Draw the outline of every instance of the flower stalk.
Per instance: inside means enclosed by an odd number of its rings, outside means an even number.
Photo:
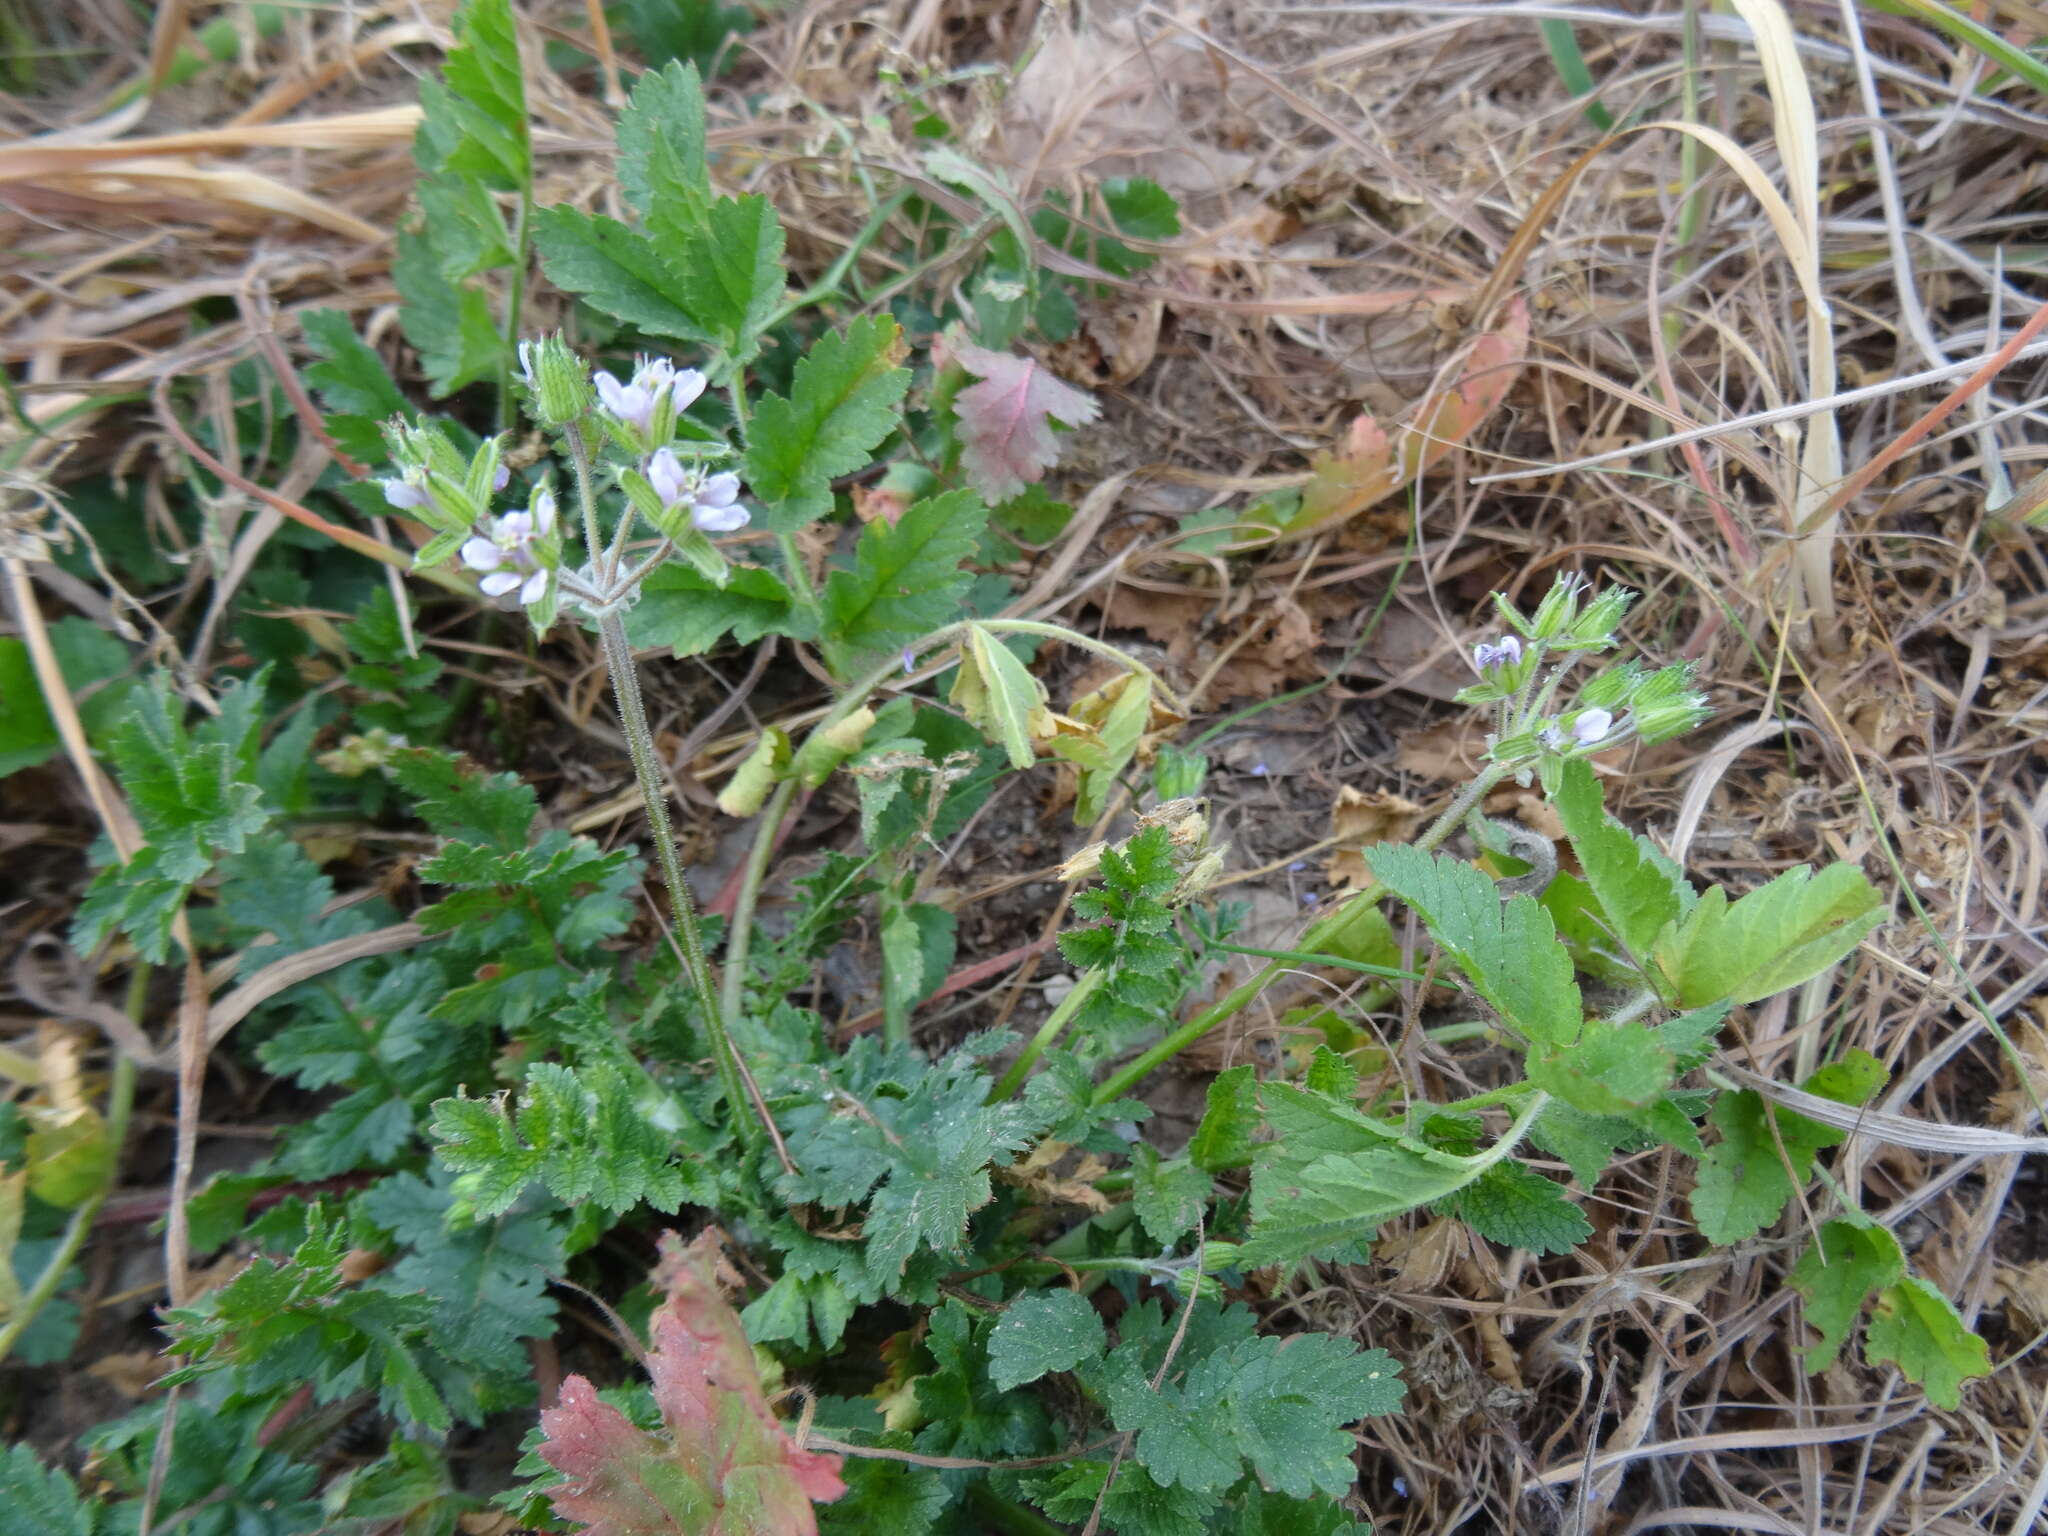
[[[610,612],[597,621],[628,746],[642,795],[659,865],[668,890],[674,924],[685,967],[713,1046],[714,1062],[723,1091],[744,1140],[751,1145],[758,1135],[730,1036],[713,983],[694,906],[679,857],[667,805],[667,793],[647,719],[631,649],[620,613]]]

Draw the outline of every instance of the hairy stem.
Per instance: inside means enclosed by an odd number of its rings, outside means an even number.
[[[590,455],[579,426],[572,422],[563,427],[563,437],[569,448],[576,479],[583,530],[591,574],[600,589],[609,588],[609,575],[603,568],[605,547],[600,537]]]
[[[792,802],[798,782],[794,777],[781,781],[763,809],[743,873],[728,932],[722,981],[721,1016],[727,1030],[737,1023],[742,1010],[752,932],[759,893],[782,823]]]
[[[1254,1001],[1287,965],[1278,959],[1165,1037],[1101,1083],[1092,1094],[1092,1102],[1099,1105],[1121,1096],[1165,1062],[1180,1053]],[[1512,771],[1496,763],[1485,768],[1417,840],[1416,845],[1426,851],[1435,850],[1462,823],[1464,816]],[[1377,883],[1352,898],[1354,903],[1375,904],[1388,894],[1386,887]],[[1317,923],[1317,928],[1334,922],[1353,903],[1348,903]]]
[[[504,329],[504,357],[500,366],[497,424],[500,432],[510,430],[515,423],[516,410],[513,398],[512,378],[522,322],[527,269],[531,261],[533,189],[530,177],[520,191],[520,200],[514,231],[514,259],[508,284]]]
[[[990,1091],[987,1102],[996,1103],[1012,1097],[1021,1087],[1035,1062],[1059,1037],[1073,1018],[1107,979],[1107,973],[1098,965],[1086,971],[1055,1008],[1015,1061]]]
[[[693,903],[676,848],[667,805],[668,794],[658,762],[622,617],[612,612],[598,621],[621,719],[642,795],[663,878],[669,893],[674,924],[685,965],[712,1040],[715,1065],[722,1088],[744,1141],[751,1145],[758,1133],[713,983]]]

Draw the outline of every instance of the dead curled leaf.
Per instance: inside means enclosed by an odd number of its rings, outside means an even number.
[[[674,1234],[664,1234],[658,1281],[667,1284],[667,1300],[651,1319],[647,1365],[665,1434],[649,1434],[599,1398],[589,1380],[577,1374],[565,1378],[558,1406],[542,1411],[540,1455],[568,1479],[548,1495],[557,1515],[578,1523],[586,1536],[669,1536],[686,1531],[708,1536],[816,1536],[815,1502],[831,1502],[845,1492],[838,1457],[799,1449],[770,1410],[741,1321],[719,1289],[723,1233],[711,1227],[685,1248]]]
[[[1424,808],[1387,789],[1361,791],[1347,785],[1340,788],[1331,812],[1331,834],[1342,841],[1326,862],[1326,879],[1333,890],[1362,889],[1373,881],[1363,851],[1366,846],[1378,842],[1407,842],[1422,814]]]
[[[1454,383],[1423,398],[1405,422],[1389,430],[1367,414],[1355,419],[1334,450],[1314,455],[1299,507],[1276,528],[1276,540],[1291,540],[1317,533],[1354,516],[1408,484],[1465,441],[1496,408],[1517,377],[1530,340],[1528,307],[1518,299],[1511,304],[1500,328],[1475,337]]]

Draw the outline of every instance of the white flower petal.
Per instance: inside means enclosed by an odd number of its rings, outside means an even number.
[[[485,576],[479,581],[479,588],[485,594],[493,597],[500,596],[521,585],[521,577],[517,572],[509,570],[500,570]]]
[[[526,579],[520,591],[519,601],[523,605],[530,605],[540,600],[545,593],[548,579],[546,571],[536,571]]]
[[[699,505],[728,506],[735,502],[740,490],[740,478],[736,473],[725,472],[709,477],[699,491],[696,498]]]
[[[385,479],[380,482],[387,503],[396,509],[409,510],[418,508],[425,504],[427,497],[421,488],[404,479]]]
[[[708,381],[703,373],[694,369],[683,369],[676,372],[671,387],[671,403],[679,414],[702,395]]]
[[[750,520],[749,510],[742,506],[708,506],[699,501],[692,509],[692,522],[700,530],[715,533],[731,532],[746,526]]]
[[[672,506],[682,499],[687,488],[687,475],[680,461],[671,449],[664,447],[651,456],[646,467],[646,478],[665,506]]]
[[[497,544],[488,538],[477,536],[465,541],[460,552],[463,563],[471,569],[482,572],[496,570],[503,562],[503,553]]]

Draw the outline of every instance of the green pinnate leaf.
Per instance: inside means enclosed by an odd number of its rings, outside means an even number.
[[[555,1197],[572,1206],[587,1202],[618,1214],[642,1202],[671,1212],[687,1200],[709,1203],[716,1199],[715,1179],[705,1170],[704,1155],[712,1149],[712,1132],[690,1125],[681,1132],[654,1124],[635,1101],[627,1077],[618,1069],[602,1062],[577,1071],[554,1063],[537,1063],[529,1072],[514,1113],[501,1102],[443,1098],[433,1105],[432,1128],[441,1162],[459,1175],[454,1189],[479,1214],[492,1217],[512,1208],[530,1180],[538,1178]]]
[[[887,316],[865,317],[818,339],[796,366],[788,398],[770,394],[756,403],[748,428],[742,475],[760,506],[754,524],[775,533],[790,533],[830,511],[832,478],[865,468],[873,451],[899,423],[898,408],[909,383],[900,328]]]
[[[7,1486],[11,1517],[21,1522],[17,1528],[23,1536],[96,1536],[103,1528],[100,1506],[82,1497],[69,1474],[57,1467],[43,1467],[31,1445],[20,1442],[0,1450],[0,1484]]]
[[[386,1408],[433,1429],[444,1430],[453,1422],[448,1407],[430,1382],[422,1364],[433,1307],[426,1299],[349,1285],[340,1271],[348,1246],[346,1222],[315,1206],[309,1211],[305,1236],[286,1261],[259,1256],[224,1285],[165,1315],[172,1339],[167,1352],[184,1360],[165,1380],[173,1386],[228,1372],[235,1390],[254,1397],[311,1383],[317,1401],[328,1402],[365,1388],[379,1388]]]
[[[1874,1363],[1893,1362],[1908,1379],[1921,1386],[1932,1403],[1951,1411],[1960,1405],[1962,1384],[1991,1372],[1986,1342],[1966,1328],[1952,1303],[1937,1289],[1919,1277],[1908,1277],[1885,1287],[1879,1294],[1866,1335],[1865,1356]]]
[[[509,852],[527,848],[529,830],[539,810],[536,792],[514,773],[487,774],[455,754],[422,748],[400,751],[391,758],[391,770],[402,788],[412,797],[417,812],[434,832],[451,840]]]
[[[1646,838],[1631,833],[1603,809],[1600,788],[1589,763],[1574,758],[1563,765],[1561,782],[1552,799],[1592,890],[1614,934],[1629,955],[1640,961],[1649,955],[1654,942],[1667,923],[1678,921],[1698,899],[1678,867]]]
[[[628,202],[646,219],[659,215],[671,226],[689,227],[701,223],[712,196],[706,161],[705,104],[698,69],[692,64],[671,61],[663,68],[644,73],[634,87],[628,106],[620,114],[616,128],[619,182]]]
[[[1756,1093],[1746,1090],[1720,1094],[1708,1119],[1721,1135],[1700,1163],[1692,1203],[1696,1224],[1709,1240],[1723,1245],[1752,1238],[1777,1220],[1798,1187],[1808,1179],[1816,1153],[1843,1141],[1847,1133],[1787,1110],[1773,1108]]]
[[[531,181],[531,155],[522,65],[509,0],[465,0],[454,21],[456,42],[446,55],[441,86],[428,85],[422,92],[423,115],[415,158],[428,173],[449,171],[481,180],[501,190],[516,191]]]
[[[972,555],[986,521],[987,509],[971,492],[954,491],[920,501],[907,508],[893,526],[879,521],[866,526],[856,547],[854,566],[831,571],[822,597],[827,637],[845,653],[857,655],[891,650],[955,620],[971,577],[962,567]]]
[[[1108,1362],[1106,1401],[1117,1429],[1136,1434],[1132,1456],[1159,1482],[1201,1492],[1220,1491],[1236,1482],[1248,1464],[1263,1484],[1298,1499],[1319,1492],[1341,1497],[1354,1483],[1353,1440],[1343,1427],[1365,1416],[1398,1411],[1404,1392],[1397,1363],[1382,1350],[1359,1351],[1350,1341],[1312,1332],[1287,1338],[1257,1337],[1211,1352],[1191,1365],[1182,1380],[1152,1383],[1129,1344],[1119,1346]]]
[[[1195,1229],[1212,1192],[1212,1175],[1184,1159],[1163,1160],[1153,1148],[1141,1142],[1133,1147],[1132,1198],[1139,1220],[1151,1241],[1165,1249]]]
[[[655,569],[643,583],[641,600],[625,616],[629,637],[638,648],[667,648],[678,658],[708,651],[728,637],[737,645],[751,645],[770,633],[810,639],[804,617],[781,580],[763,567],[735,565],[723,587],[715,584],[692,567],[671,563]]]
[[[650,233],[659,240],[678,239],[675,264],[683,277],[682,297],[696,327],[740,363],[750,359],[757,349],[757,339],[785,295],[786,283],[783,267],[784,232],[771,204],[761,196],[749,194],[736,198],[718,198],[706,208],[701,229],[670,229],[660,218],[650,220]]]
[[[147,843],[158,852],[163,876],[188,881],[206,872],[215,853],[237,853],[268,820],[255,779],[259,716],[267,672],[222,691],[218,715],[188,732],[183,723],[183,703],[165,676],[135,694],[135,707],[113,736],[111,753]]]
[[[1683,918],[1667,926],[1654,945],[1654,959],[1669,996],[1688,1008],[1726,999],[1740,1005],[1756,1001],[1802,983],[1844,958],[1885,918],[1884,902],[1859,869],[1843,862],[1815,873],[1804,865],[1791,869],[1731,904],[1722,888],[1712,887]]]
[[[1253,1156],[1253,1136],[1259,1125],[1258,1086],[1253,1067],[1245,1065],[1228,1068],[1211,1080],[1207,1090],[1205,1113],[1189,1145],[1188,1154],[1194,1165],[1213,1174],[1250,1164]]]
[[[1548,1255],[1569,1252],[1593,1233],[1593,1228],[1579,1208],[1567,1199],[1563,1187],[1531,1169],[1510,1161],[1497,1164],[1437,1205],[1440,1212],[1464,1221],[1483,1237],[1510,1247]]]
[[[998,1390],[1008,1392],[1050,1373],[1070,1370],[1083,1362],[1095,1360],[1104,1352],[1105,1332],[1100,1316],[1083,1295],[1065,1288],[1026,1293],[1011,1303],[987,1334],[989,1378]]]
[[[1531,898],[1519,894],[1502,903],[1496,884],[1473,865],[1409,846],[1380,843],[1367,852],[1369,866],[1381,882],[1423,917],[1432,935],[1478,991],[1519,1032],[1534,1042],[1563,1043],[1577,1040],[1585,1016],[1570,957],[1558,940],[1549,914]]]
[[[1034,1395],[994,1388],[988,1352],[994,1322],[977,1326],[971,1313],[958,1299],[950,1299],[930,1313],[926,1344],[936,1368],[916,1379],[915,1394],[926,1421],[915,1440],[922,1453],[989,1458],[1027,1454],[1049,1448],[1050,1437],[1046,1414]]]
[[[1260,1088],[1260,1100],[1275,1136],[1257,1149],[1251,1192],[1254,1233],[1239,1249],[1239,1261],[1249,1268],[1290,1261],[1369,1240],[1382,1223],[1403,1212],[1444,1200],[1482,1175],[1491,1164],[1486,1153],[1468,1157],[1432,1146],[1391,1125],[1326,1096],[1287,1085],[1268,1083]]]
[[[1570,1105],[1591,1114],[1627,1116],[1660,1100],[1675,1078],[1675,1059],[1655,1030],[1638,1023],[1615,1024],[1600,1018],[1585,1023],[1577,1038],[1568,1044],[1532,1046],[1526,1067],[1530,1081]]]
[[[391,271],[405,302],[399,315],[406,339],[418,350],[432,396],[438,399],[494,373],[505,355],[504,344],[484,292],[476,286],[451,280],[444,272],[440,255],[428,236],[418,231],[401,231]]]
[[[670,254],[651,236],[610,219],[559,205],[535,211],[535,241],[545,273],[554,284],[600,310],[648,334],[701,343],[712,341],[683,299],[684,278]]]
[[[1126,1460],[1116,1471],[1115,1482],[1110,1483],[1111,1463],[1096,1456],[1070,1462],[1024,1478],[1031,1497],[1049,1517],[1082,1529],[1100,1506],[1103,1530],[1119,1536],[1183,1536],[1190,1532],[1214,1530],[1220,1495],[1158,1483],[1144,1467]]]
[[[361,340],[349,315],[337,310],[316,310],[300,315],[301,330],[320,360],[305,368],[305,378],[330,413],[326,426],[347,453],[367,463],[377,462],[385,454],[378,424],[396,417],[410,419],[413,410],[376,352]]]
[[[901,1051],[890,1051],[872,1036],[861,1039],[840,1060],[827,1093],[816,1092],[779,1117],[797,1173],[781,1176],[775,1188],[785,1200],[864,1209],[861,1244],[842,1246],[841,1277],[863,1302],[900,1283],[907,1263],[920,1253],[960,1256],[970,1215],[992,1199],[991,1167],[1006,1164],[1044,1128],[1044,1107],[1010,1101],[988,1104],[990,1081],[965,1047],[932,1065]]]
[[[1835,1361],[1849,1332],[1871,1296],[1905,1278],[1904,1256],[1896,1239],[1887,1230],[1865,1219],[1831,1221],[1822,1226],[1794,1269],[1788,1283],[1805,1298],[1805,1320],[1821,1337],[1803,1352],[1808,1372],[1820,1372]]]

